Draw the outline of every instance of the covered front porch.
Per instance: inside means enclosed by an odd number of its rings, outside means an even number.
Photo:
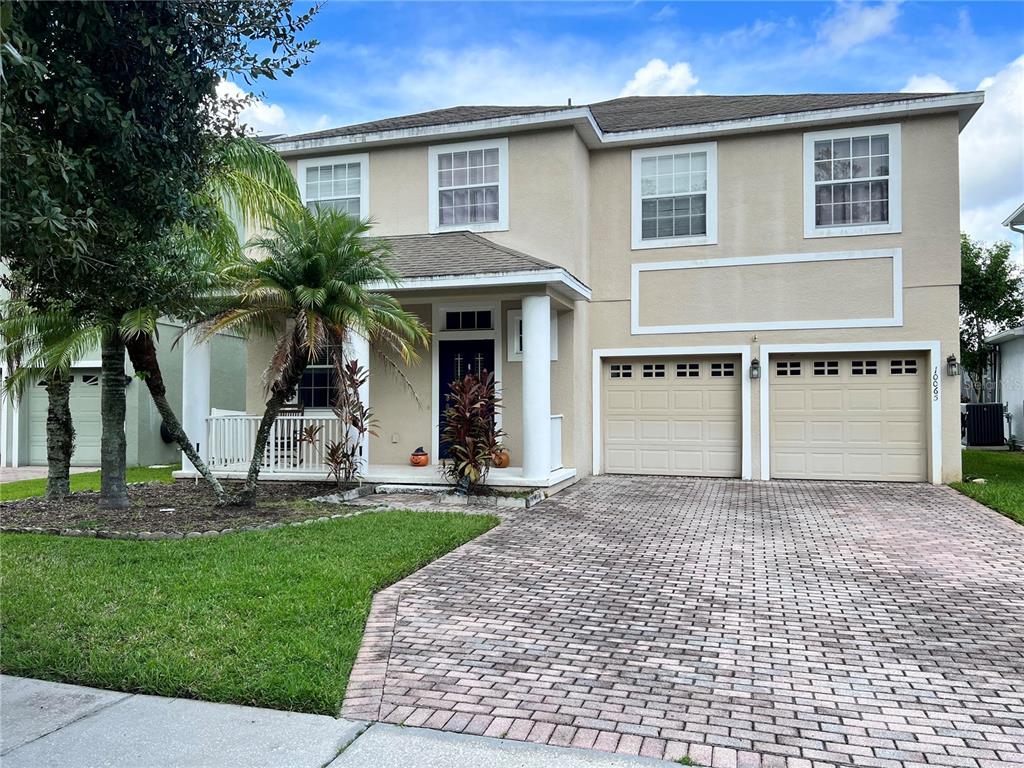
[[[575,319],[575,302],[589,300],[589,289],[562,268],[507,249],[469,232],[392,238],[404,276],[399,288],[387,288],[431,330],[431,341],[418,360],[406,364],[386,359],[365,340],[356,339],[349,352],[370,374],[360,396],[373,410],[375,432],[360,444],[361,475],[365,482],[443,486],[446,449],[441,437],[446,399],[452,381],[483,370],[494,372],[501,403],[497,418],[511,465],[490,470],[486,483],[500,488],[551,487],[576,477],[574,376],[573,363],[578,328]],[[245,478],[265,400],[260,376],[272,352],[272,340],[251,339],[248,348],[246,412],[211,412],[203,397],[203,379],[209,380],[209,351],[187,346],[184,370],[186,430],[202,437],[200,452],[218,477]],[[297,411],[278,417],[261,463],[262,479],[324,480],[329,470],[322,458],[322,446],[341,437],[342,425],[329,407],[333,397],[330,365],[309,367],[298,394]],[[420,448],[430,456],[426,467],[410,466],[410,454]],[[319,427],[319,447],[300,439],[309,427]],[[186,461],[182,475],[195,471]]]

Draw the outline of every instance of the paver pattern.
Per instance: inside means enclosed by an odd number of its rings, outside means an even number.
[[[502,525],[377,595],[342,715],[544,743],[692,761],[717,768],[784,768],[950,766],[981,768],[1024,765],[1024,528],[949,489],[923,485],[601,477],[585,480],[536,508],[510,515]]]

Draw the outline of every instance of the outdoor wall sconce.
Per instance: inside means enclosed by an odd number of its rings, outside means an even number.
[[[961,367],[955,355],[951,355],[946,359],[947,369],[947,374],[952,377],[959,376],[961,372]]]
[[[759,359],[755,357],[751,361],[750,365],[749,374],[751,379],[759,379],[761,371]]]

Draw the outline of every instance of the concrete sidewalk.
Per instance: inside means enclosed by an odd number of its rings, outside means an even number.
[[[652,768],[672,765],[662,761],[429,730],[343,720],[329,717],[179,699],[122,693],[7,676],[0,677],[0,762],[4,768],[257,768],[511,768]]]

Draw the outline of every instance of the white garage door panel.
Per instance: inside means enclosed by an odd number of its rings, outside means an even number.
[[[72,374],[70,401],[75,438],[71,464],[75,466],[98,466],[100,462],[100,442],[101,428],[99,370],[75,370]],[[34,384],[28,395],[29,421],[29,464],[34,465],[47,465],[46,430],[48,399],[45,387]]]
[[[774,478],[921,481],[926,479],[928,452],[924,354],[900,353],[900,359],[918,359],[917,373],[908,374],[889,367],[893,354],[861,353],[854,355],[821,353],[813,356],[773,355],[769,369],[771,473]],[[839,363],[837,375],[816,375],[815,362]],[[856,361],[875,361],[870,373],[855,374]]]
[[[603,371],[604,405],[603,423],[605,472],[735,477],[740,475],[741,462],[740,361],[723,358],[638,359],[606,361]],[[711,362],[733,362],[732,376],[711,376]],[[697,376],[677,375],[677,363],[698,363]],[[644,378],[644,363],[657,365],[661,376]],[[629,366],[629,376],[622,375],[622,366]],[[682,373],[690,373],[688,365]],[[612,379],[613,369],[618,375]]]

